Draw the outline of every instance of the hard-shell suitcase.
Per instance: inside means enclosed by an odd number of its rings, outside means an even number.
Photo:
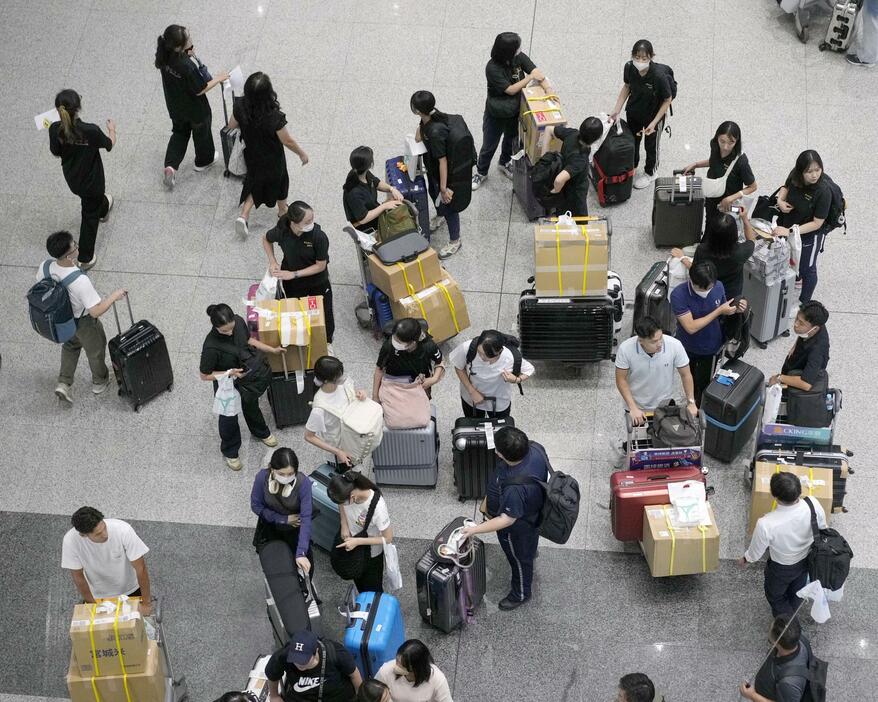
[[[267,664],[271,657],[271,654],[265,654],[258,657],[254,663],[248,675],[248,680],[244,692],[249,693],[251,702],[267,702],[269,698],[269,683],[265,670]]]
[[[847,490],[847,478],[855,472],[848,463],[853,454],[837,445],[829,445],[817,450],[784,446],[757,450],[753,463],[750,468],[750,477],[752,481],[754,467],[756,462],[772,463],[778,465],[790,464],[815,468],[830,468],[833,472],[833,492],[832,511],[836,513],[848,511],[844,504],[844,500]]]
[[[373,251],[384,265],[391,265],[401,262],[407,262],[415,260],[418,256],[429,248],[429,242],[425,235],[416,231],[411,231],[374,246]]]
[[[701,188],[701,178],[689,176],[658,177],[655,182],[654,199],[652,214],[652,234],[655,245],[659,247],[682,247],[697,243],[701,238],[705,204]]]
[[[314,380],[314,371],[310,370],[289,372],[286,367],[286,357],[281,355],[285,372],[273,373],[268,388],[268,397],[277,429],[305,423],[309,417],[315,389]]]
[[[635,139],[624,119],[618,119],[614,125],[610,126],[607,135],[599,149],[595,153],[592,161],[591,176],[599,201],[602,206],[624,202],[631,196],[635,174]]]
[[[457,488],[459,500],[480,499],[486,495],[488,480],[495,469],[496,457],[494,450],[494,435],[499,428],[515,425],[512,417],[500,418],[473,418],[461,417],[456,420],[452,435],[452,448],[454,471],[454,481]]]
[[[608,270],[607,296],[612,301],[614,309],[613,319],[614,321],[614,337],[617,341],[622,331],[622,322],[624,314],[625,304],[624,293],[621,278],[615,271]]]
[[[436,426],[436,406],[431,405],[432,418],[427,427],[407,429],[393,429],[385,428],[382,443],[372,452],[374,478],[377,485],[394,485],[428,487],[435,487],[438,479],[438,467],[439,439]]]
[[[520,158],[514,159],[512,163],[513,173],[513,191],[522,207],[528,220],[535,220],[547,215],[546,209],[537,199],[534,192],[531,175],[533,167],[526,154],[522,154]]]
[[[706,423],[704,435],[704,452],[724,462],[730,462],[756,433],[761,420],[761,409],[764,398],[765,375],[758,369],[741,360],[730,360],[725,363],[704,391],[700,408]],[[723,370],[737,373],[739,377],[730,385],[719,381]]]
[[[363,679],[373,678],[385,662],[394,660],[399,646],[406,640],[402,613],[399,601],[390,594],[375,592],[365,592],[359,594],[349,608],[349,621],[345,630],[344,645],[353,656]]]
[[[280,647],[286,644],[295,632],[305,629],[312,630],[318,637],[322,634],[320,623],[320,610],[313,592],[309,578],[300,572],[295,561],[295,553],[285,541],[274,540],[266,543],[259,550],[259,557],[263,572],[268,617],[272,626],[276,644]]]
[[[429,239],[430,233],[429,196],[424,175],[418,175],[413,181],[405,171],[401,170],[400,166],[404,163],[404,155],[386,160],[385,165],[386,182],[399,190],[405,200],[412,202],[416,207],[418,214],[418,221],[422,234]]]
[[[165,339],[161,332],[146,319],[135,323],[128,295],[125,295],[131,326],[126,331],[122,331],[115,302],[113,308],[118,334],[108,341],[108,349],[115,376],[119,387],[118,394],[128,399],[137,412],[144,403],[165,391],[171,390],[173,383],[173,372]]]
[[[650,316],[660,325],[664,333],[673,335],[676,329],[676,322],[669,299],[668,283],[669,277],[668,265],[665,260],[654,263],[636,288],[633,316],[633,323],[635,324],[646,316]]]
[[[313,510],[311,536],[312,543],[327,552],[331,552],[336,534],[340,531],[339,505],[331,501],[326,493],[331,479],[337,472],[335,465],[323,464],[314,469],[310,475],[312,482],[312,494]]]
[[[796,272],[789,268],[784,278],[772,285],[768,285],[753,266],[748,262],[744,267],[742,296],[746,299],[751,313],[750,322],[750,334],[760,347],[765,348],[767,342],[781,335],[788,336],[791,324],[790,312],[795,303],[796,296],[795,285]]]
[[[700,467],[683,467],[674,469],[660,469],[629,471],[617,471],[611,474],[611,490],[610,512],[613,535],[620,541],[635,541],[641,539],[643,527],[643,506],[666,504],[669,502],[668,484],[693,480],[706,481]]]
[[[840,52],[847,51],[853,41],[856,19],[860,3],[859,0],[837,0],[831,7],[830,21],[823,41],[817,47],[822,51],[829,49]]]
[[[782,401],[778,415],[775,422],[762,425],[757,445],[757,450],[783,446],[788,447],[794,447],[798,450],[812,450],[822,451],[833,443],[835,424],[843,403],[843,392],[837,388],[827,388],[826,393],[826,403],[832,418],[828,427],[807,427],[790,424],[786,409],[786,402]]]

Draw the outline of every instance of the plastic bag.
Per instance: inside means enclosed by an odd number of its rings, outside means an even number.
[[[376,238],[373,234],[361,231],[361,230],[354,228],[358,242],[362,250],[370,254],[378,243]]]
[[[683,262],[682,258],[670,257],[668,264],[669,271],[667,291],[669,300],[672,292],[678,285],[686,283],[689,279],[689,270]]]
[[[218,379],[218,388],[214,398],[213,413],[224,416],[235,416],[239,413],[241,400],[239,391],[234,387],[234,378],[227,374]]]
[[[762,426],[775,423],[778,415],[781,402],[782,390],[781,384],[777,383],[766,388],[764,407],[762,419]]]
[[[802,247],[801,237],[797,227],[791,230],[788,239],[790,252],[789,257],[790,266],[798,273]]]
[[[384,565],[383,586],[385,591],[390,592],[395,592],[401,590],[403,586],[403,582],[399,564],[398,551],[396,545],[392,543],[388,544],[382,537],[384,544],[383,548],[384,552]]]
[[[229,158],[228,170],[230,174],[241,177],[245,176],[247,172],[246,163],[244,157],[244,151],[245,145],[239,128],[232,131],[237,133]]]
[[[277,296],[278,279],[270,274],[267,270],[261,281],[254,297],[255,300],[262,300],[267,299],[274,300]]]
[[[570,211],[564,213],[559,215],[557,219],[559,225],[564,226],[571,226],[575,227],[576,223]]]
[[[672,521],[675,525],[686,526],[701,524],[707,517],[705,484],[700,481],[686,481],[678,483],[672,483],[668,485],[669,498],[673,508]]]

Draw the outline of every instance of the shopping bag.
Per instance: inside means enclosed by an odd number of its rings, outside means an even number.
[[[263,300],[267,299],[274,300],[277,296],[278,279],[270,274],[267,270],[261,281],[254,297],[255,300]]]
[[[766,389],[764,407],[762,419],[762,426],[775,423],[778,415],[781,402],[782,392],[782,386],[778,383],[770,386]]]
[[[672,523],[681,526],[700,525],[707,516],[705,484],[700,481],[685,481],[677,483],[669,483],[668,488],[669,497],[672,507]]]
[[[398,552],[396,545],[392,543],[388,544],[382,537],[384,544],[384,564],[383,587],[386,592],[395,592],[401,590],[403,585],[402,575],[400,570]]]
[[[234,379],[231,375],[227,374],[218,379],[218,387],[214,398],[213,413],[224,416],[235,416],[239,413],[241,400],[239,391],[234,387]]]

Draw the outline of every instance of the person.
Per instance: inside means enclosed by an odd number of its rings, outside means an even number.
[[[616,702],[664,702],[664,697],[657,697],[654,684],[648,676],[642,673],[629,673],[621,677],[619,681],[618,692]]]
[[[393,543],[393,530],[391,526],[387,505],[380,491],[372,481],[357,471],[349,470],[342,474],[334,474],[327,489],[327,496],[339,506],[341,542],[337,547],[349,551],[357,547],[366,546],[370,547],[370,558],[364,571],[360,577],[353,581],[359,592],[383,592],[384,554],[384,544]],[[356,536],[363,530],[372,500],[377,495],[378,499],[365,536]]]
[[[332,290],[328,270],[329,254],[329,240],[326,234],[316,222],[313,210],[307,203],[298,200],[291,203],[284,216],[280,218],[276,226],[263,235],[262,244],[268,261],[270,273],[282,281],[284,296],[292,298],[322,295],[327,341],[331,348],[335,327]],[[279,246],[284,255],[279,265],[274,252],[274,243]]]
[[[732,121],[725,121],[718,126],[713,138],[710,142],[710,154],[707,160],[691,162],[682,169],[685,174],[693,174],[697,168],[708,168],[707,178],[718,179],[727,176],[724,195],[720,198],[705,198],[706,217],[708,226],[712,217],[718,213],[729,213],[732,206],[739,202],[744,195],[748,195],[756,191],[758,187],[747,157],[742,151],[741,131],[739,125]]]
[[[773,649],[758,671],[753,684],[746,682],[741,683],[739,690],[742,697],[753,702],[800,702],[804,699],[806,688],[808,684],[807,669],[813,655],[810,643],[801,630],[801,625],[797,617],[783,614],[774,618],[769,633],[769,640]]]
[[[310,540],[312,517],[312,487],[310,477],[299,473],[299,462],[294,450],[282,446],[273,452],[267,468],[261,469],[255,477],[250,499],[251,509],[258,518],[253,543],[258,552],[269,541],[278,540],[286,542],[294,552],[297,565],[307,574],[313,569],[313,555]]]
[[[747,301],[741,298],[727,301],[723,284],[717,280],[716,266],[710,261],[705,261],[691,267],[689,282],[677,286],[671,293],[671,305],[678,322],[676,336],[681,342],[689,358],[693,379],[695,403],[700,407],[703,391],[711,381],[716,356],[722,348],[724,340],[719,318],[724,315],[731,315],[747,311]]]
[[[456,253],[461,247],[459,214],[448,206],[453,197],[453,190],[449,187],[450,165],[446,154],[449,131],[448,122],[448,115],[437,110],[435,98],[431,92],[420,90],[414,93],[410,100],[410,109],[421,120],[415,134],[416,141],[423,142],[427,150],[423,157],[427,173],[427,184],[430,197],[436,207],[437,216],[443,217],[448,226],[450,242],[440,249],[438,255],[440,259],[445,259]]]
[[[670,81],[665,68],[658,68],[654,61],[655,52],[650,41],[642,39],[633,44],[631,60],[625,64],[623,71],[623,84],[611,116],[613,122],[619,117],[622,107],[626,106],[626,121],[635,138],[635,169],[640,162],[640,143],[644,140],[646,157],[644,170],[634,178],[634,187],[640,189],[648,187],[655,178],[659,162],[659,140],[664,127],[664,119],[673,99]]]
[[[857,66],[871,68],[878,64],[878,0],[864,0],[857,17],[857,23],[860,27],[860,31],[855,37],[846,56],[847,63]]]
[[[502,32],[496,36],[485,70],[487,85],[487,94],[483,118],[483,137],[475,172],[472,178],[472,190],[477,190],[488,176],[490,165],[499,144],[501,148],[498,170],[509,179],[513,179],[512,166],[512,150],[518,135],[518,120],[522,90],[532,81],[543,82],[545,77],[528,56],[521,51],[521,38],[516,32]]]
[[[541,486],[529,478],[545,482],[548,477],[549,462],[545,449],[539,444],[530,440],[523,431],[515,427],[506,426],[495,432],[496,469],[489,479],[486,496],[482,506],[484,514],[490,518],[480,524],[464,528],[461,533],[466,538],[479,534],[495,532],[511,569],[511,584],[509,593],[497,604],[500,609],[506,611],[515,609],[529,600],[532,594],[533,564],[537,552],[539,539],[538,525],[545,495]]]
[[[362,678],[351,653],[341,644],[333,640],[318,637],[310,631],[303,630],[295,633],[284,647],[273,653],[266,664],[265,673],[269,683],[269,702],[316,702],[321,699],[327,702],[355,702],[358,689],[362,683]],[[281,692],[281,680],[285,686]]]
[[[764,593],[774,616],[794,613],[802,601],[796,594],[808,581],[808,556],[813,540],[810,508],[801,498],[801,483],[799,477],[789,472],[781,471],[771,475],[770,491],[777,504],[777,508],[759,518],[753,531],[749,546],[739,561],[739,566],[744,567],[761,559],[767,549],[770,553],[764,569]],[[826,516],[821,504],[816,500],[808,498],[816,512],[818,528],[827,528]]]
[[[63,536],[61,563],[63,569],[70,570],[73,581],[80,593],[84,602],[92,603],[105,598],[114,598],[125,595],[142,598],[140,610],[143,615],[151,615],[152,607],[150,580],[145,557],[149,550],[130,524],[120,519],[107,518],[98,510],[89,506],[83,506],[76,510],[71,517],[72,528]]]
[[[225,693],[213,702],[252,702],[256,699],[253,693],[237,691],[231,691]]]
[[[100,149],[110,151],[116,143],[116,124],[111,118],[106,121],[109,136],[105,135],[98,125],[81,121],[79,114],[81,109],[81,96],[73,89],[64,89],[55,96],[55,106],[61,120],[51,124],[48,129],[50,152],[61,160],[63,174],[72,193],[81,198],[81,209],[78,264],[82,271],[90,270],[97,262],[95,245],[99,222],[106,222],[114,203],[113,196],[106,192],[105,178]]]
[[[830,314],[820,302],[813,300],[800,306],[794,321],[793,330],[797,337],[781,368],[781,372],[772,376],[769,380],[770,386],[779,383],[805,391],[810,391],[813,384],[817,382],[828,366],[830,345],[828,332],[825,326]]]
[[[367,399],[365,392],[355,388],[353,382],[345,376],[343,363],[337,358],[330,356],[322,356],[315,362],[314,373],[315,393],[323,393],[326,404],[342,413],[349,403],[348,393],[352,391],[357,400]],[[341,421],[337,416],[318,407],[313,407],[306,422],[304,435],[305,441],[332,454],[339,466],[352,466],[352,458],[337,445],[341,428]]]
[[[219,378],[227,374],[235,378],[235,387],[240,394],[241,410],[250,433],[271,449],[276,447],[278,442],[267,426],[259,405],[259,398],[267,389],[272,374],[263,353],[283,354],[283,347],[274,348],[250,336],[246,322],[225,303],[209,305],[206,311],[211,321],[212,328],[203,342],[199,371],[201,380],[212,382],[216,393]],[[220,414],[218,418],[218,429],[221,441],[221,451],[229,468],[237,472],[243,465],[239,455],[242,439],[237,415],[227,416]]]
[[[357,698],[357,702],[393,702],[389,689],[384,683],[376,679],[372,678],[364,681],[358,691]]]
[[[395,702],[452,702],[451,692],[445,675],[434,663],[430,651],[424,643],[417,639],[408,639],[397,650],[395,659],[384,663],[376,674],[376,678],[387,686],[390,692],[390,698]]]
[[[218,156],[211,131],[212,114],[207,95],[209,91],[229,78],[229,74],[224,71],[212,77],[197,57],[191,36],[187,29],[181,25],[171,24],[158,39],[154,65],[161,72],[163,91],[167,109],[172,122],[172,133],[167,146],[164,163],[163,182],[166,188],[171,189],[175,186],[177,172],[184,157],[191,137],[195,148],[195,171],[202,172],[214,165]]]
[[[77,253],[80,248],[70,232],[63,230],[52,233],[47,239],[46,247],[51,259],[44,262],[37,271],[36,281],[46,278],[46,264],[48,264],[48,274],[55,280],[60,282],[70,276],[76,276],[68,285],[67,290],[73,315],[76,320],[76,334],[62,345],[60,370],[54,392],[59,399],[69,404],[73,403],[73,381],[80,354],[84,348],[92,376],[92,392],[96,395],[103,394],[110,386],[110,376],[106,361],[107,339],[100,317],[118,300],[122,299],[127,293],[123,287],[102,298],[87,275],[77,269]]]
[[[673,398],[675,393],[675,371],[680,377],[687,402],[687,409],[694,418],[698,411],[695,401],[693,379],[689,364],[689,359],[681,342],[676,338],[664,335],[660,326],[652,317],[646,316],[634,323],[634,335],[620,344],[617,351],[615,363],[615,376],[616,386],[625,403],[633,426],[642,426],[646,420],[646,412],[652,411],[664,401]]]
[[[588,217],[587,197],[589,181],[590,146],[601,137],[603,132],[603,125],[600,119],[592,116],[585,119],[578,129],[564,126],[555,126],[547,128],[562,142],[561,153],[564,167],[555,179],[551,194],[560,194],[560,203],[556,210],[560,212],[569,212],[575,217]]]
[[[798,276],[801,286],[799,302],[810,302],[818,282],[817,265],[818,254],[822,252],[825,236],[822,230],[829,213],[832,201],[832,194],[829,184],[823,176],[823,161],[815,150],[806,150],[799,155],[795,165],[777,196],[777,206],[782,213],[773,232],[775,236],[787,236],[797,227],[801,238],[801,249]]]
[[[249,234],[248,218],[252,208],[264,205],[277,207],[279,218],[286,213],[289,178],[284,147],[295,153],[303,166],[308,164],[309,157],[288,131],[286,115],[282,112],[268,74],[256,71],[247,78],[241,100],[233,102],[233,113],[228,125],[229,129],[239,128],[244,145],[243,157],[247,166],[240,197],[241,211],[235,222],[235,230],[239,237],[246,238]]]
[[[519,375],[513,374],[515,356],[512,351],[506,347],[500,334],[492,330],[487,330],[480,335],[475,357],[468,363],[467,358],[472,340],[462,342],[450,354],[449,359],[459,379],[462,409],[465,417],[509,417],[511,412],[512,385],[520,385],[533,375],[535,371],[534,366],[523,358]],[[486,398],[495,398],[492,403]]]
[[[395,208],[402,203],[403,197],[400,191],[374,175],[371,170],[374,166],[374,152],[369,146],[359,146],[352,151],[348,159],[351,167],[343,186],[343,208],[348,221],[359,230],[366,232],[374,232],[377,228],[378,218],[382,212]],[[377,202],[377,192],[388,193],[389,197],[382,203]]]
[[[423,388],[428,397],[432,397],[432,387],[444,377],[445,369],[442,364],[443,358],[442,352],[431,336],[425,330],[418,319],[404,318],[394,322],[392,333],[383,343],[379,352],[373,378],[372,399],[379,403],[379,390],[384,380],[409,383],[419,382]]]

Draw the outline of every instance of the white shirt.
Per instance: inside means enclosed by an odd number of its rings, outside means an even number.
[[[453,702],[448,683],[446,677],[439,668],[432,664],[430,678],[416,687],[403,676],[398,677],[394,672],[395,661],[391,660],[382,665],[375,677],[389,688],[393,702]]]
[[[628,370],[627,381],[632,395],[639,408],[643,410],[653,410],[666,400],[675,398],[676,378],[680,369],[689,365],[689,359],[681,342],[673,337],[663,333],[661,349],[651,356],[642,347],[636,335],[627,339],[618,346],[615,364],[618,369]]]
[[[749,547],[744,555],[748,562],[757,562],[768,548],[771,561],[783,565],[795,565],[806,558],[813,542],[810,510],[803,496],[794,505],[783,505],[778,503],[776,509],[759,518],[754,530]],[[825,512],[817,499],[809,498],[815,509],[819,529],[827,528]]]
[[[341,427],[341,420],[336,416],[319,408],[313,408],[305,425],[306,430],[314,432],[319,438],[330,443],[337,441]],[[319,388],[315,392],[320,394],[321,402],[325,402],[340,413],[348,406],[349,400],[343,384],[339,384],[330,394]]]
[[[67,288],[74,318],[82,317],[91,308],[100,303],[101,298],[87,275],[83,273],[74,281]],[[63,267],[53,260],[49,267],[50,276],[59,283],[70,274],[78,271],[78,267]],[[44,279],[43,264],[38,269],[36,277],[37,281]]]
[[[355,536],[362,531],[374,492],[370,491],[369,497],[361,504],[351,503],[340,506],[344,509],[351,536]],[[382,531],[390,527],[389,513],[383,495],[378,501],[371,521],[367,530],[368,537],[380,536]],[[371,556],[375,557],[383,553],[383,543],[371,544]]]
[[[108,538],[106,542],[97,543],[72,528],[65,534],[62,544],[62,569],[83,570],[93,596],[97,598],[108,598],[131,594],[139,587],[134,569],[130,562],[143,557],[149,550],[130,525],[125,521],[109,518],[104,520],[107,530]]]
[[[503,378],[503,371],[512,372],[514,363],[513,354],[508,348],[504,348],[497,360],[493,363],[485,362],[477,352],[469,368],[467,368],[466,357],[472,340],[460,343],[451,353],[449,359],[454,368],[468,371],[473,386],[485,397],[496,397],[496,411],[503,411],[510,406],[513,392],[518,392],[516,383],[507,383]],[[522,359],[521,375],[533,376],[535,369],[529,361]],[[472,405],[471,397],[464,386],[460,384],[460,396],[468,405]],[[483,411],[489,411],[495,408],[487,401],[477,405],[476,408]]]

